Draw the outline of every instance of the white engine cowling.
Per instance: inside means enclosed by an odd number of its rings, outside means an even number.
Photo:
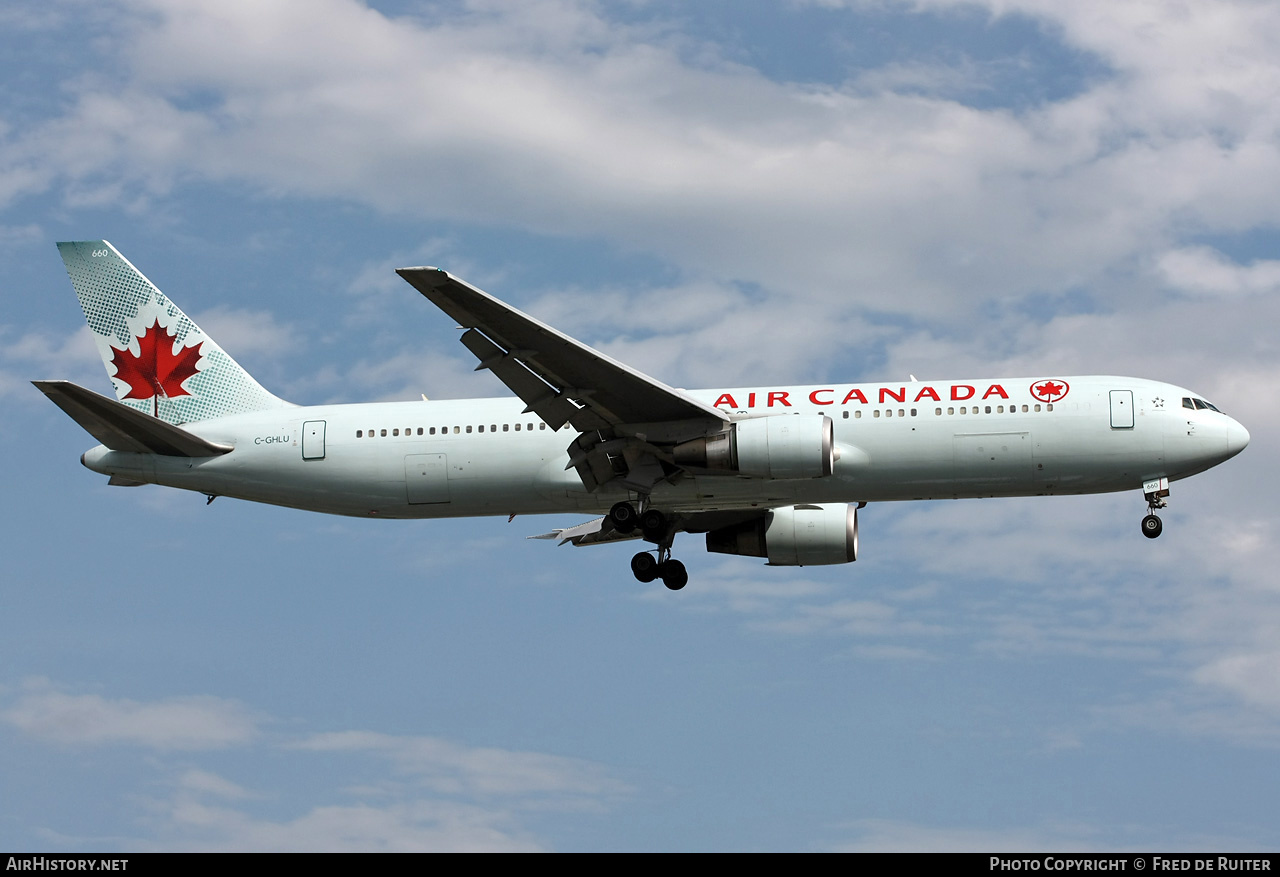
[[[833,421],[823,414],[769,416],[738,421],[727,432],[686,442],[675,447],[674,454],[675,463],[766,478],[791,479],[831,476],[836,456]]]
[[[774,509],[762,518],[741,524],[707,532],[707,550],[711,552],[747,556],[767,557],[769,565],[788,566],[827,565],[851,562],[857,560],[858,540],[857,506],[839,503],[791,506]]]

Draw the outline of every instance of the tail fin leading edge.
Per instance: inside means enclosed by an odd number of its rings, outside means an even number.
[[[120,402],[175,425],[233,414],[291,406],[261,386],[108,242],[100,241],[58,242],[58,248]]]

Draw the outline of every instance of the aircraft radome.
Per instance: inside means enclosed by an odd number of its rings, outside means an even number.
[[[635,554],[630,563],[636,579],[678,589],[687,583],[686,567],[670,554],[677,533],[704,534],[708,551],[757,557],[782,566],[846,563],[858,557],[858,509],[871,502],[957,498],[1044,496],[1142,490],[1149,509],[1140,527],[1147,537],[1158,537],[1170,482],[1204,471],[1239,453],[1249,442],[1247,429],[1191,390],[1153,380],[1112,376],[1040,376],[677,390],[610,358],[434,267],[400,268],[398,274],[463,328],[462,344],[515,395],[504,398],[297,406],[264,389],[110,244],[100,240],[57,244],[115,390],[114,400],[65,381],[36,381],[35,385],[101,443],[81,456],[83,464],[118,485],[158,484],[193,491],[334,514],[387,518],[433,518],[488,515],[591,513],[593,520],[538,536],[583,545],[641,538],[655,547]]]

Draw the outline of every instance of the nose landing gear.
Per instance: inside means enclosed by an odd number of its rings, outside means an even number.
[[[1149,538],[1156,538],[1162,533],[1162,522],[1160,518],[1154,514],[1148,514],[1142,520],[1141,527],[1143,535]]]
[[[1159,509],[1167,507],[1168,503],[1166,498],[1170,495],[1168,477],[1162,477],[1145,482],[1143,486],[1144,494],[1148,504],[1148,514],[1142,519],[1141,528],[1143,535],[1152,539],[1159,537],[1163,529],[1162,520],[1154,513]]]

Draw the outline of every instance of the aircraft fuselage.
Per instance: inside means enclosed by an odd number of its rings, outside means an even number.
[[[1233,418],[1210,408],[1183,405],[1198,395],[1170,384],[1126,377],[1092,376],[1032,380],[1023,378],[686,391],[689,396],[720,409],[735,420],[786,414],[824,414],[832,419],[838,457],[830,477],[766,479],[725,472],[684,472],[652,489],[652,503],[674,512],[771,507],[782,504],[1081,494],[1136,489],[1156,478],[1175,480],[1203,471],[1241,451],[1249,435]],[[603,513],[630,493],[616,482],[590,493],[569,463],[566,448],[578,433],[569,425],[554,431],[512,398],[286,407],[183,424],[184,430],[235,449],[221,456],[186,458],[93,449],[82,457],[87,467],[116,478],[335,514],[392,518],[428,518],[568,512]]]

